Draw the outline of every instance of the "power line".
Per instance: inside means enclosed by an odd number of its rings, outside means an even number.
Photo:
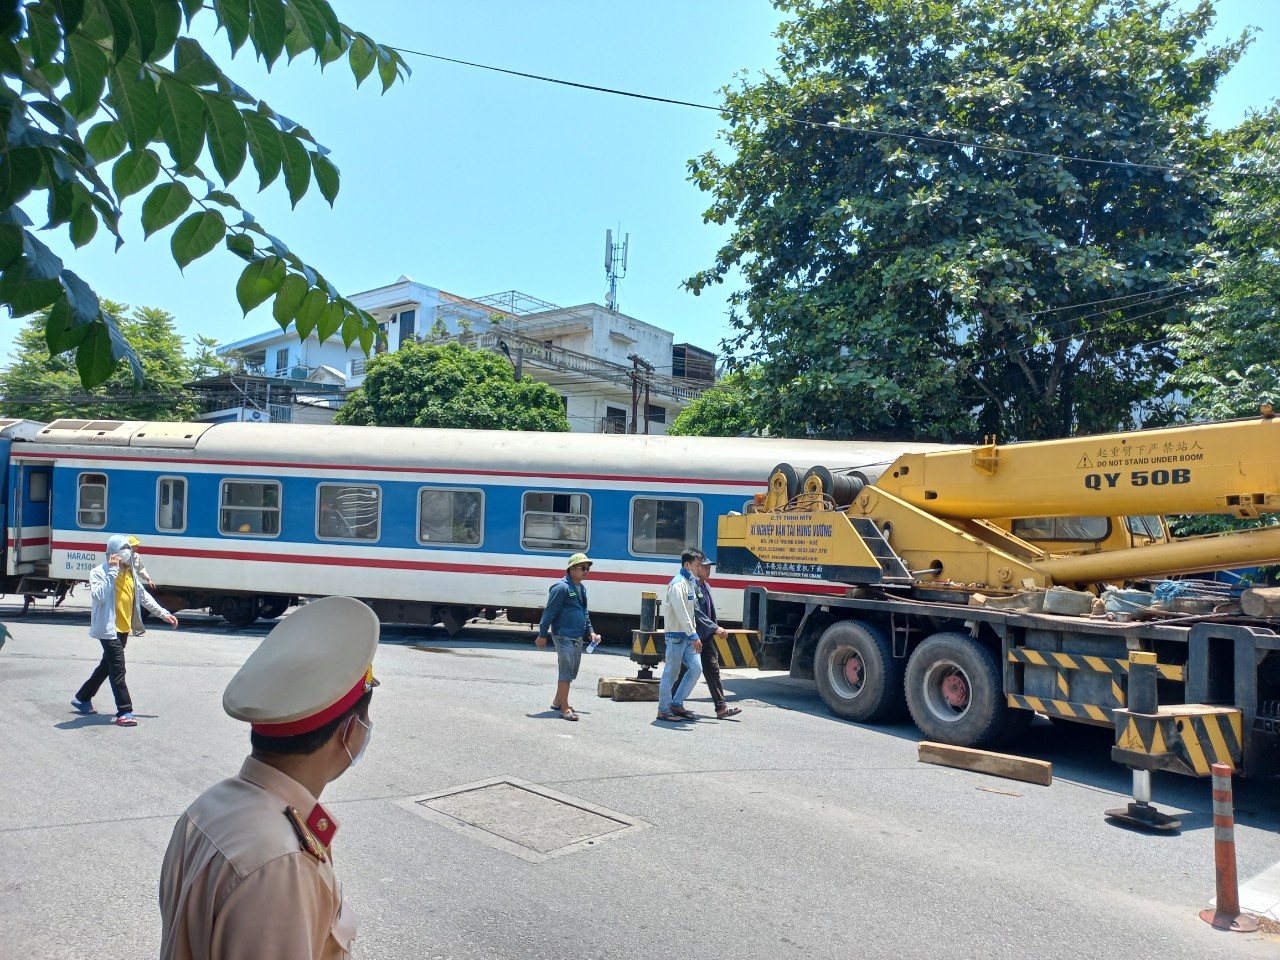
[[[1178,164],[1163,164],[1110,160],[1047,152],[913,133],[857,126],[836,119],[825,123],[787,114],[762,115],[732,110],[726,107],[584,83],[455,58],[402,47],[390,47],[398,52],[423,58],[566,87],[668,105],[714,112],[735,119],[779,121],[809,128],[928,143],[960,148],[1069,162],[1182,175],[1253,177],[1265,179],[1280,179],[1280,174],[1241,168],[1226,168],[1215,171],[1199,170]]]

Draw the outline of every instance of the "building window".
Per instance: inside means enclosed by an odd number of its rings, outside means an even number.
[[[621,434],[626,433],[626,412],[624,409],[611,406],[606,406],[606,410],[603,425],[603,432],[608,433]]]
[[[183,532],[186,527],[186,479],[179,477],[161,477],[158,482],[156,529],[169,532]]]
[[[660,423],[665,424],[667,411],[663,406],[650,404],[647,408],[647,416],[650,423]]]
[[[318,489],[318,507],[316,533],[320,540],[346,540],[375,541],[379,540],[381,501],[380,487],[367,485],[319,484]]]
[[[447,545],[478,546],[482,543],[484,494],[478,490],[422,488],[419,493],[418,538],[419,542],[426,545]]]
[[[223,480],[221,486],[219,527],[222,534],[250,536],[278,536],[280,532],[280,483],[273,481],[255,481]]]
[[[78,479],[77,524],[83,528],[102,528],[106,526],[107,488],[107,476],[101,473],[81,473]]]
[[[1065,517],[1063,518],[1022,518],[1013,520],[1011,531],[1013,535],[1029,542],[1048,541],[1069,541],[1088,542],[1105,540],[1109,535],[1111,527],[1109,517],[1081,517],[1075,518]]]
[[[637,497],[632,501],[630,542],[632,553],[637,555],[678,557],[686,547],[697,547],[701,539],[701,503],[697,500],[674,500]]]
[[[275,368],[277,373],[282,373],[287,371],[289,366],[289,350],[287,347],[276,350]]]
[[[416,310],[406,310],[399,313],[399,344],[401,347],[405,343],[414,339],[416,327]]]
[[[531,491],[524,494],[521,543],[524,548],[535,550],[559,550],[574,551],[587,549],[590,535],[590,495]]]

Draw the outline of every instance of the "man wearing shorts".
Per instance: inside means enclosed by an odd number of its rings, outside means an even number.
[[[577,721],[579,717],[569,704],[569,687],[579,672],[583,643],[600,639],[593,631],[588,610],[588,602],[584,581],[593,563],[584,553],[577,553],[568,559],[565,577],[551,585],[547,604],[540,622],[536,644],[541,650],[550,636],[558,654],[558,678],[555,699],[551,706],[566,720]]]

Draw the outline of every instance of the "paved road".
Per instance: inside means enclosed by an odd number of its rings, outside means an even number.
[[[1216,933],[1196,917],[1214,891],[1208,784],[1166,776],[1155,780],[1157,802],[1184,815],[1179,836],[1151,837],[1108,826],[1100,812],[1125,801],[1128,776],[1107,759],[1108,741],[1036,724],[1023,749],[1055,763],[1055,783],[1042,788],[916,763],[914,733],[906,727],[867,729],[833,720],[809,690],[743,675],[728,681],[745,710],[740,721],[657,726],[652,703],[618,704],[592,697],[597,677],[630,674],[633,666],[615,651],[586,657],[575,700],[585,717],[574,725],[549,712],[555,655],[509,641],[525,632],[488,630],[452,642],[436,631],[388,627],[377,657],[376,735],[361,765],[331,786],[324,800],[343,822],[335,847],[347,898],[361,919],[358,958],[864,958],[1147,958],[1276,957],[1277,938]],[[219,709],[222,688],[267,629],[235,631],[210,618],[188,616],[177,633],[159,626],[129,645],[129,677],[141,726],[126,730],[71,713],[67,701],[98,658],[83,609],[45,607],[20,620],[0,608],[16,635],[0,652],[0,697],[6,705],[0,766],[0,958],[107,960],[155,956],[158,944],[157,878],[174,819],[200,790],[239,769],[248,733]],[[1240,873],[1246,879],[1280,861],[1280,794],[1274,782],[1238,785]],[[605,819],[520,788],[474,792],[435,804],[489,825],[521,846],[458,832],[411,798],[507,777],[605,811]],[[604,826],[616,832],[539,862],[537,852]]]

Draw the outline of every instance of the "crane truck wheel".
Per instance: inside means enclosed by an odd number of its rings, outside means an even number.
[[[822,699],[833,714],[847,720],[870,723],[891,719],[901,712],[902,698],[901,661],[893,657],[890,644],[878,628],[860,621],[845,620],[833,624],[824,631],[816,647],[814,665],[816,682]]]
[[[905,685],[906,699],[913,721],[927,739],[956,746],[977,747],[990,745],[1000,740],[1012,725],[1008,723],[1009,708],[1003,694],[1002,673],[995,655],[963,633],[943,632],[928,637],[916,648],[907,665]]]

